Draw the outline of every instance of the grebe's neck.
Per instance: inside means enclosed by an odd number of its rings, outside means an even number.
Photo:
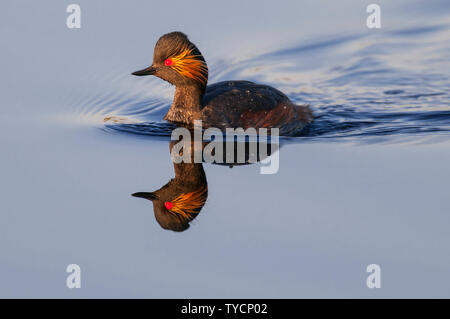
[[[192,124],[194,120],[201,119],[201,115],[202,103],[204,92],[204,88],[194,85],[190,86],[177,86],[176,88],[173,102],[169,110],[164,119],[169,121],[183,123],[188,124]]]

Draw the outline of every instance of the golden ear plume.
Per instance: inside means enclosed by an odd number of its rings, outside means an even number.
[[[179,73],[184,76],[189,77],[200,82],[204,85],[206,85],[207,79],[208,70],[205,61],[199,59],[200,55],[196,55],[192,54],[193,48],[184,48],[181,53],[173,57],[171,57],[172,63],[171,67]]]
[[[187,219],[193,219],[189,214],[197,214],[204,205],[206,201],[207,197],[207,186],[203,186],[194,192],[184,193],[180,195],[171,202],[173,206],[169,211],[178,214]]]

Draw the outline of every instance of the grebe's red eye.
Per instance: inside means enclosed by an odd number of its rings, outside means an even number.
[[[164,204],[167,210],[171,210],[173,208],[173,204],[170,202],[165,202],[165,204]]]
[[[172,59],[169,58],[165,60],[165,65],[167,66],[171,66],[173,62]]]

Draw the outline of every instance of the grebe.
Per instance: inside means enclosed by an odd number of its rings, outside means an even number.
[[[174,100],[164,119],[173,123],[191,126],[195,120],[202,120],[203,127],[234,128],[280,128],[280,135],[291,135],[296,133],[313,120],[313,115],[308,105],[297,105],[291,102],[287,96],[278,90],[269,86],[246,81],[225,81],[207,85],[208,75],[208,68],[205,60],[198,48],[181,32],[172,32],[162,36],[155,45],[152,65],[142,70],[131,73],[137,76],[154,75],[176,86]]]

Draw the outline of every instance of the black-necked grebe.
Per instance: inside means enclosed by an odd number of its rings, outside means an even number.
[[[182,32],[174,32],[163,35],[157,42],[154,51],[153,64],[149,67],[131,74],[139,76],[154,75],[176,86],[174,100],[164,119],[176,123],[191,125],[194,120],[202,120],[204,127],[235,128],[280,128],[280,135],[290,135],[301,130],[304,126],[313,120],[312,112],[307,105],[297,105],[291,102],[287,96],[278,90],[269,86],[258,84],[248,81],[224,81],[207,86],[208,70],[206,62],[198,48]]]

